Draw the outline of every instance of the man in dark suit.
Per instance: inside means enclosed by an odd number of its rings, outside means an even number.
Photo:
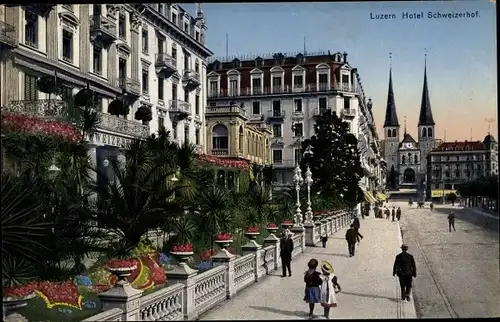
[[[352,224],[353,224],[354,228],[356,231],[358,235],[362,240],[363,238],[363,236],[359,233],[360,225],[360,221],[358,217],[355,217]]]
[[[355,254],[355,244],[360,241],[359,235],[353,225],[352,223],[347,231],[345,237],[348,244],[348,249],[350,257],[353,257]]]
[[[292,237],[292,233],[288,232],[280,241],[280,253],[282,265],[282,277],[286,277],[286,272],[288,269],[288,276],[291,276],[291,264],[292,254],[294,247],[293,241],[291,237]]]
[[[393,268],[393,276],[397,275],[399,279],[401,290],[401,294],[402,300],[410,301],[410,294],[412,286],[412,279],[416,277],[416,266],[415,261],[413,256],[407,252],[408,246],[404,244],[401,246],[402,252],[396,256]]]
[[[450,212],[448,216],[449,228],[450,233],[452,229],[453,227],[453,231],[456,231],[455,226],[455,216],[452,210],[450,210]]]

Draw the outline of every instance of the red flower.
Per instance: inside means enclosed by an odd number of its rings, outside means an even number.
[[[34,285],[35,290],[39,292],[45,300],[47,307],[51,308],[58,304],[66,305],[81,309],[81,296],[79,292],[78,286],[74,283],[69,281],[65,282],[55,282],[43,281]]]
[[[133,259],[129,260],[115,259],[110,259],[106,264],[106,266],[112,269],[115,268],[128,268],[132,267],[137,266],[137,260]]]
[[[193,247],[192,244],[184,244],[182,245],[175,245],[173,246],[171,251],[174,252],[191,252],[193,251]]]
[[[31,283],[26,285],[10,288],[5,288],[3,291],[3,297],[24,297],[33,293],[34,291],[34,287]]]
[[[284,219],[283,224],[291,224],[293,223],[289,220],[285,220]]]
[[[269,223],[267,226],[267,228],[278,228],[276,224],[272,223]]]
[[[205,261],[209,260],[212,256],[217,254],[217,250],[213,249],[205,249],[200,255],[200,259],[203,261]]]
[[[233,236],[231,234],[225,233],[219,233],[218,235],[217,233],[216,240],[223,241],[232,240]]]
[[[259,233],[260,230],[259,227],[248,227],[247,230],[248,233]]]

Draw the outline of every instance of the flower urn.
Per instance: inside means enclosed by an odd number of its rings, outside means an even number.
[[[250,240],[254,240],[260,235],[260,231],[259,227],[248,227],[246,232],[245,234]]]
[[[233,237],[231,234],[225,233],[220,233],[216,235],[215,243],[217,243],[221,248],[222,249],[226,249],[233,241]]]
[[[170,252],[180,263],[186,263],[190,257],[194,254],[192,244],[184,244],[182,245],[177,245],[173,246]]]

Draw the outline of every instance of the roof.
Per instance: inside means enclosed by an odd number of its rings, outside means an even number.
[[[424,68],[424,79],[422,97],[420,110],[418,126],[423,125],[435,125],[433,118],[428,88],[426,69],[426,65]]]
[[[483,143],[484,144],[496,143],[496,141],[495,139],[492,135],[488,133],[488,135],[484,138]]]
[[[390,68],[389,79],[389,85],[387,101],[385,118],[384,127],[399,127],[399,122],[397,117],[395,100],[394,96],[392,78],[392,68]]]
[[[402,141],[400,142],[403,143],[413,143],[417,144],[417,143],[414,139],[409,133],[405,133]]]
[[[456,141],[454,142],[444,142],[435,149],[431,151],[433,152],[456,151],[474,151],[487,150],[486,146],[480,141]]]

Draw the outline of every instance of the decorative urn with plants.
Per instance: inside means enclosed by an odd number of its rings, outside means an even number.
[[[152,119],[152,112],[151,107],[145,105],[141,105],[137,110],[134,117],[137,120],[142,121],[143,126],[144,125],[147,125]]]
[[[279,228],[276,224],[272,223],[269,223],[266,227],[267,231],[271,234],[272,234],[279,230]]]
[[[133,271],[137,269],[137,260],[133,259],[110,259],[105,265],[107,269],[111,274],[115,275],[118,279],[117,284],[128,284],[127,277],[131,275]]]
[[[221,232],[216,235],[215,243],[216,243],[223,249],[227,248],[233,241],[233,237],[231,234],[227,233],[223,233]]]
[[[128,103],[123,100],[119,99],[114,99],[108,106],[108,112],[110,115],[119,116],[121,115],[124,116],[128,115],[130,111],[130,107]]]
[[[289,228],[293,226],[293,222],[289,220],[284,220],[282,224],[281,224],[283,228]]]
[[[258,235],[260,235],[260,231],[259,227],[248,227],[246,232],[245,234],[249,239],[254,240],[255,240]]]
[[[170,253],[181,263],[186,263],[190,257],[194,254],[193,249],[193,245],[189,243],[184,243],[186,244],[182,244],[174,245],[171,249]]]

